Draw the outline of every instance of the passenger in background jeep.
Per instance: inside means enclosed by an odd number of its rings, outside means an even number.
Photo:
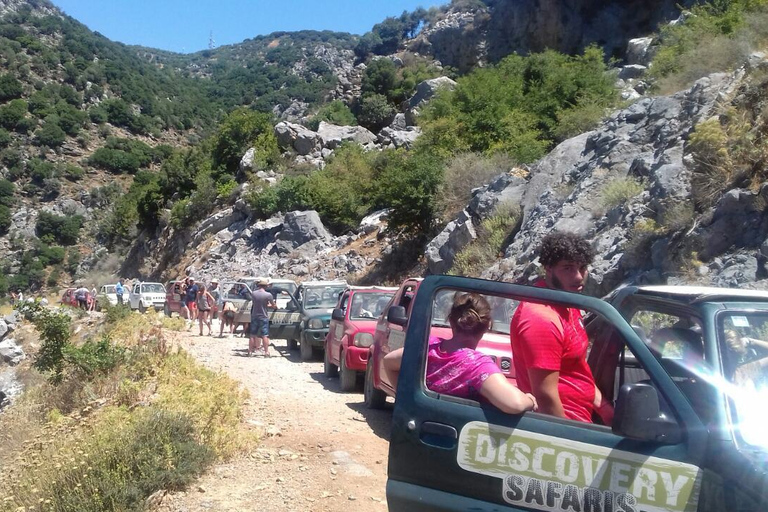
[[[579,310],[552,305],[521,302],[511,320],[510,335],[518,386],[526,393],[532,393],[537,399],[540,412],[560,417],[591,423],[593,410],[599,414],[604,424],[610,425],[613,414],[612,404],[603,400],[586,360],[586,355],[589,343]],[[588,265],[593,261],[594,251],[584,237],[571,233],[555,232],[545,237],[541,245],[539,259],[545,270],[545,277],[536,286],[578,293],[582,292],[588,273]]]

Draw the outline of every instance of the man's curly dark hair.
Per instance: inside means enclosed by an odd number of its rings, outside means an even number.
[[[541,243],[539,259],[542,265],[548,267],[556,265],[559,261],[566,260],[574,261],[581,265],[588,265],[594,260],[595,253],[588,241],[583,237],[574,233],[558,232],[554,232],[544,237]]]

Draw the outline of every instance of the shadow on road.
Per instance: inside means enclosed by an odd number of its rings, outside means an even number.
[[[349,408],[363,416],[375,435],[386,441],[390,441],[390,436],[392,424],[392,403],[387,402],[384,409],[379,410],[369,409],[362,400],[360,402],[346,403]]]
[[[281,344],[279,345],[273,342],[271,345],[273,350],[277,352],[281,356],[291,362],[301,362],[299,350],[290,350],[285,343],[285,342],[281,340]]]

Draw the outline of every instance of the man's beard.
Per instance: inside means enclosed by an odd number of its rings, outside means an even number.
[[[565,290],[562,283],[557,276],[553,272],[551,276],[551,283],[555,289],[561,290]]]

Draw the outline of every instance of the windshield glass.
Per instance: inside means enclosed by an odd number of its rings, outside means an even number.
[[[328,286],[305,288],[303,294],[303,305],[305,309],[335,308],[339,297],[346,287],[345,285],[340,285],[338,286]]]
[[[510,330],[510,322],[518,302],[508,298],[488,295],[482,295],[488,302],[491,307],[491,315],[493,320],[490,331],[505,334],[509,334]],[[454,290],[445,289],[437,292],[433,305],[432,325],[436,327],[450,327],[448,320],[448,316],[450,312],[456,291]]]
[[[721,351],[723,355],[723,365],[726,382],[725,386],[735,410],[735,429],[748,444],[766,449],[768,445],[768,439],[764,433],[765,425],[768,420],[768,411],[762,406],[768,398],[768,312],[730,312],[720,316],[718,335]]]
[[[350,319],[374,319],[379,317],[395,292],[368,292],[364,293],[358,292],[353,297],[350,312]]]
[[[142,293],[165,293],[165,290],[162,284],[156,283],[151,283],[147,284],[143,284],[141,288]]]

